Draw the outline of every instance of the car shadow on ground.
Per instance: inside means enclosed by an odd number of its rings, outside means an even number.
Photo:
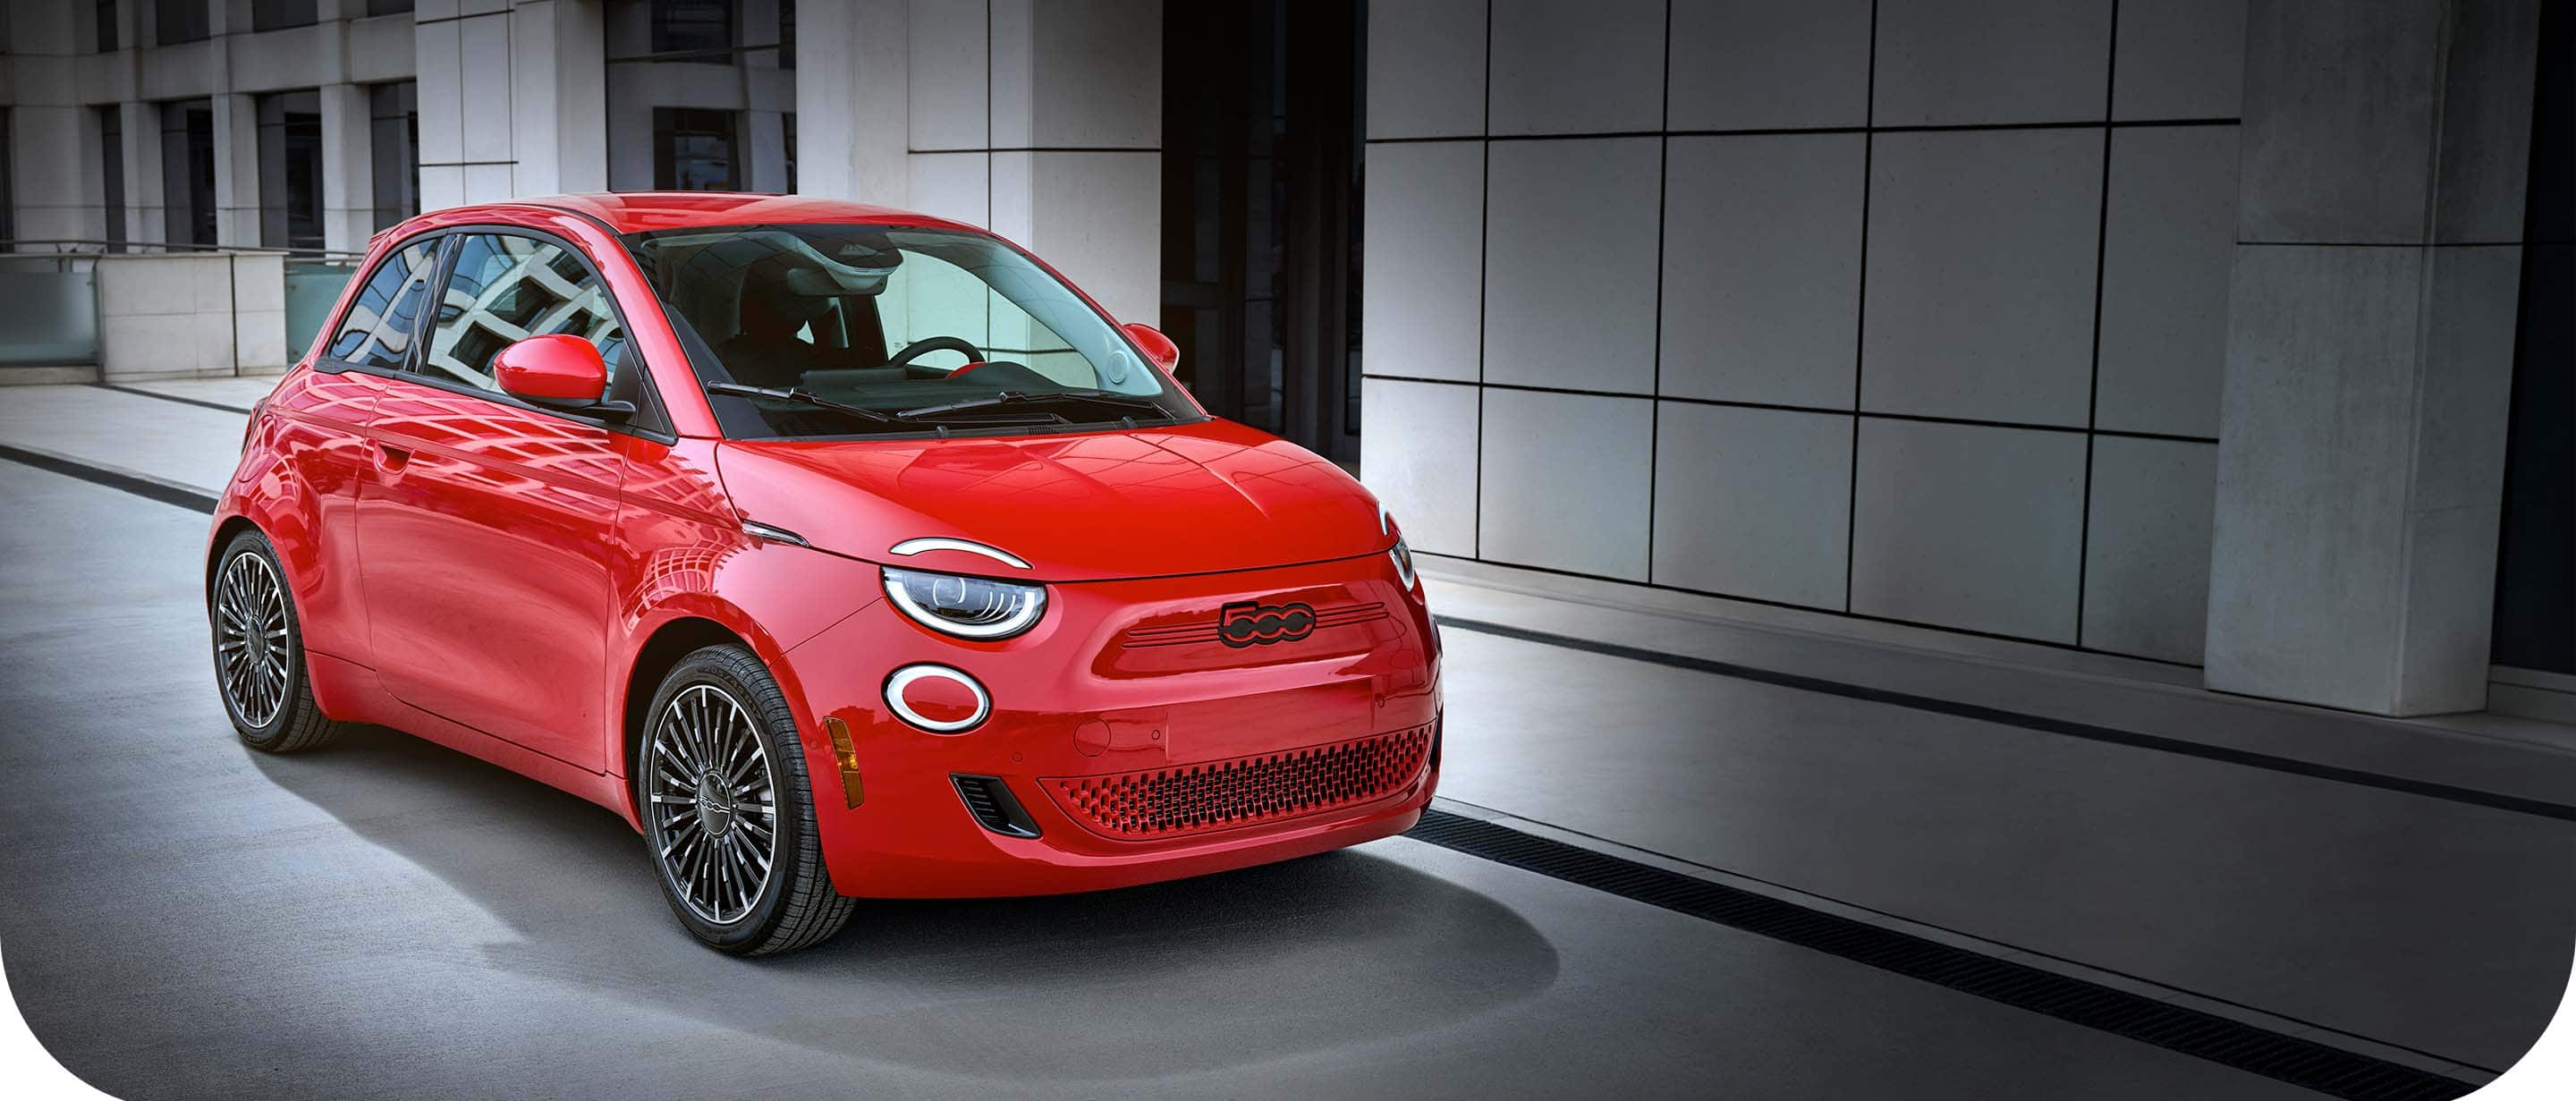
[[[374,843],[420,866],[516,930],[520,939],[480,945],[480,963],[503,972],[574,985],[655,1013],[675,1012],[872,1063],[973,1077],[1069,1071],[1103,1080],[1237,1066],[1352,1045],[1388,1045],[1535,997],[1557,979],[1557,950],[1509,906],[1383,855],[1390,843],[1195,879],[1090,894],[1018,899],[865,902],[841,936],[810,951],[759,961],[721,956],[688,939],[666,909],[637,836],[612,813],[504,770],[392,730],[362,726],[329,750],[295,757],[249,756],[265,775]]]

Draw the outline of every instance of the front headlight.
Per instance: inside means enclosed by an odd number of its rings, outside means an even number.
[[[1414,564],[1407,544],[1399,537],[1389,553],[1404,588],[1409,591],[1415,586],[1416,576]]]
[[[1043,614],[1046,601],[1044,587],[886,567],[882,569],[885,590],[892,603],[912,620],[943,633],[966,638],[989,640],[1008,638],[1028,630]]]

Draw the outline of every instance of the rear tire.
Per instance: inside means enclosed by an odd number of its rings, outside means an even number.
[[[315,700],[294,599],[271,543],[256,529],[240,532],[224,546],[207,595],[218,693],[242,743],[268,753],[291,753],[320,748],[335,740],[345,727],[324,715]]]
[[[686,656],[665,676],[652,701],[631,782],[649,853],[668,905],[685,929],[707,946],[735,955],[758,956],[799,950],[827,940],[847,923],[857,903],[837,892],[822,861],[809,780],[792,714],[774,679],[755,655],[742,645],[730,644],[703,648]]]

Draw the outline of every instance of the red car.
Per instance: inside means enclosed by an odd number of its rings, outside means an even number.
[[[1283,440],[1208,416],[1169,375],[1177,348],[1151,327],[1119,324],[1042,262],[983,230],[918,214],[803,198],[692,193],[579,196],[440,210],[381,234],[314,349],[254,412],[210,538],[207,573],[217,685],[240,738],[262,752],[312,749],[352,722],[396,726],[616,809],[641,832],[673,913],[703,943],[742,955],[794,950],[831,936],[863,897],[1006,896],[1112,888],[1303,856],[1405,831],[1433,795],[1441,758],[1437,639],[1398,526],[1345,471]]]

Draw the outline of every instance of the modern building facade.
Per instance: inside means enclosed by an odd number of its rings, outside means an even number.
[[[0,117],[8,238],[348,250],[415,210],[563,191],[692,188],[802,192],[903,206],[991,227],[1052,260],[1122,318],[1164,325],[1185,348],[1184,377],[1209,405],[1358,465],[1422,551],[1542,589],[1764,617],[1820,630],[1934,628],[1908,639],[1999,639],[2194,667],[2209,688],[2392,715],[2576,702],[2576,523],[2571,523],[2567,4],[2537,0],[2170,0],[1339,0],[1213,4],[1104,0],[10,0]]]

